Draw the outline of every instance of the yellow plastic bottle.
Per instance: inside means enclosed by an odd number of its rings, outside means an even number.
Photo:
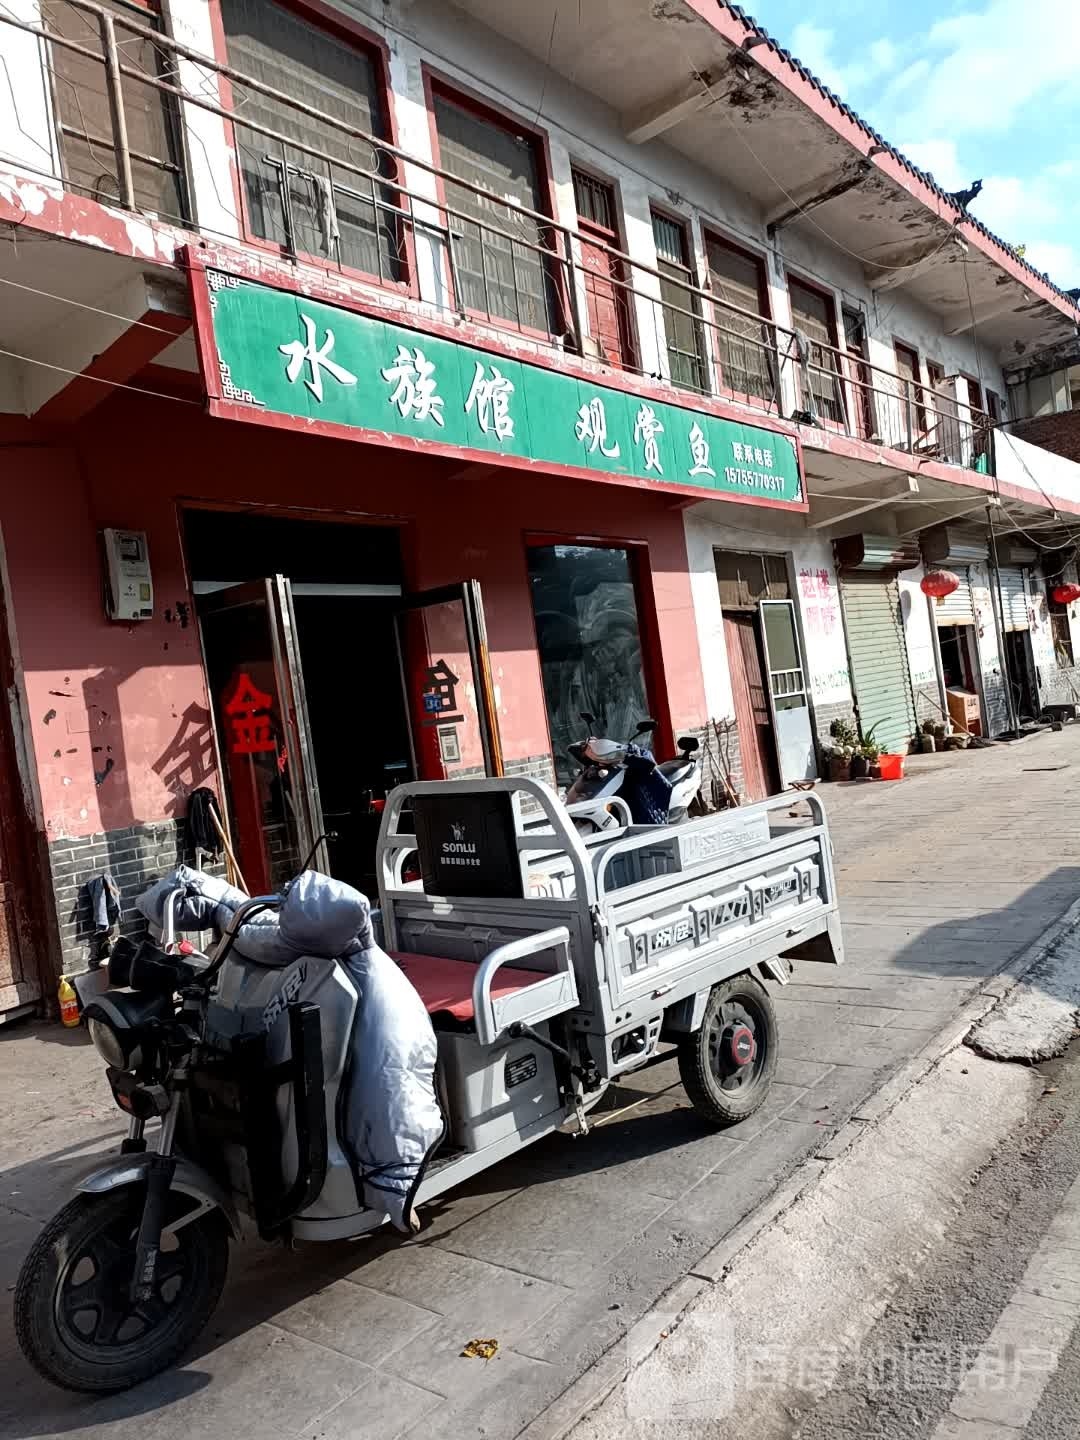
[[[77,1027],[80,1020],[78,998],[68,976],[61,976],[57,994],[61,1023],[67,1027]]]

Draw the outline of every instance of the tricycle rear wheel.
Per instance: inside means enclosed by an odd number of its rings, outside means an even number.
[[[715,1127],[733,1126],[755,1112],[766,1099],[777,1062],[778,1028],[772,1000],[764,986],[749,974],[742,974],[713,986],[700,1028],[680,1042],[678,1055],[681,1080],[695,1111]]]
[[[187,1223],[162,1245],[153,1298],[134,1304],[129,1293],[145,1186],[131,1186],[98,1195],[77,1195],[44,1228],[24,1261],[15,1294],[15,1329],[23,1354],[46,1379],[63,1388],[95,1394],[121,1391],[169,1367],[188,1349],[205,1325],[221,1294],[228,1263],[228,1230],[220,1212],[213,1211]],[[173,1192],[167,1218],[174,1221],[190,1203]]]

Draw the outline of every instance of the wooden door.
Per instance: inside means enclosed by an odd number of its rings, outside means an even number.
[[[633,365],[631,338],[629,292],[623,267],[618,256],[609,252],[619,247],[613,187],[575,169],[573,176],[580,235],[580,255],[584,278],[589,334],[598,345],[606,362],[617,368],[627,368]]]
[[[759,652],[754,614],[724,613],[724,632],[742,762],[744,798],[750,801],[762,800],[774,791],[771,716]]]

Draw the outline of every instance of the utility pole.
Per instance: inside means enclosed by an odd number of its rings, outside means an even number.
[[[1004,644],[1003,607],[994,517],[994,506],[987,503],[990,549],[990,563],[993,576],[993,589],[991,598],[1000,667],[1005,691],[1010,730],[1018,739],[1019,729],[1012,689],[1012,683]]]

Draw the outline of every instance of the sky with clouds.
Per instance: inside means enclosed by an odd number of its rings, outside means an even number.
[[[766,30],[885,137],[950,191],[982,178],[985,187],[971,208],[973,214],[1008,243],[1026,246],[1025,258],[1064,289],[1080,285],[1080,0],[855,0],[743,0],[744,7]]]

